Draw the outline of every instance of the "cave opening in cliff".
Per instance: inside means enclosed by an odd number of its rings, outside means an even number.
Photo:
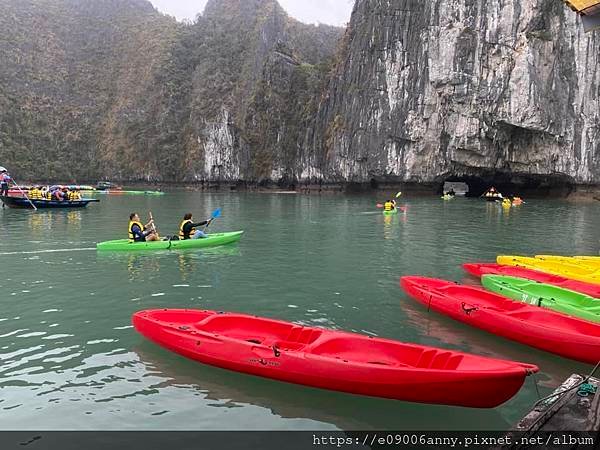
[[[490,187],[494,187],[505,196],[535,196],[539,197],[560,195],[568,195],[574,189],[574,182],[570,177],[560,174],[546,175],[524,174],[515,174],[500,172],[493,172],[493,173],[478,175],[450,176],[444,178],[439,188],[439,192],[447,191],[451,187],[457,192],[464,192],[467,197],[481,197]]]

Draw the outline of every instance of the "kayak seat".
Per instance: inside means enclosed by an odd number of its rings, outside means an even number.
[[[302,348],[311,343],[321,335],[322,331],[270,320],[244,316],[232,315],[214,315],[201,322],[194,325],[196,329],[204,332],[216,334],[258,345],[275,346],[283,349],[296,350]]]
[[[450,352],[443,352],[433,349],[424,351],[415,365],[416,368],[444,370],[455,370],[459,365],[463,358],[463,355],[456,355]]]
[[[397,367],[401,366],[406,367],[410,367],[414,361],[418,359],[421,349],[413,346],[395,343],[383,342],[361,337],[334,337],[317,342],[315,346],[306,352],[314,355],[338,359],[348,362],[368,364]]]

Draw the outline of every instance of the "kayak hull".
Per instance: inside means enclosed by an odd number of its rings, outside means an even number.
[[[37,209],[59,209],[82,208],[87,207],[89,203],[100,202],[96,199],[84,199],[76,201],[39,200],[28,200],[23,197],[12,197],[0,196],[0,199],[7,207],[17,209],[33,209],[31,202],[33,203]]]
[[[97,251],[147,251],[196,249],[220,246],[234,243],[240,240],[244,232],[242,231],[234,232],[210,234],[204,239],[199,239],[147,242],[131,242],[126,239],[121,240],[109,241],[97,244]]]
[[[512,266],[503,266],[496,264],[475,263],[471,264],[464,264],[463,267],[465,271],[477,277],[481,277],[486,274],[495,275],[502,275],[518,277],[556,286],[585,294],[595,298],[600,298],[600,285],[583,282],[556,275],[549,274],[541,271]]]
[[[586,267],[591,270],[600,270],[600,260],[593,257],[571,257],[548,255],[536,255],[535,259],[546,261],[550,261],[555,262],[561,264],[569,264],[578,265]]]
[[[595,365],[600,359],[600,325],[512,300],[476,287],[458,285],[444,280],[420,277],[402,277],[401,286],[410,296],[430,309],[467,324],[505,338],[571,359]]]
[[[600,302],[592,297],[572,291],[549,285],[515,277],[492,275],[483,275],[481,284],[488,290],[515,300],[543,308],[547,308],[565,314],[600,324]]]
[[[501,265],[506,265],[526,268],[534,270],[538,270],[556,275],[560,275],[568,278],[589,283],[600,284],[600,270],[589,266],[569,263],[565,262],[547,261],[529,257],[511,256],[498,256],[497,263]]]
[[[393,209],[395,210],[387,211],[383,211],[383,215],[390,216],[399,214],[398,213],[398,209]]]
[[[521,387],[526,376],[538,370],[536,366],[482,357],[456,352],[324,329],[305,327],[290,323],[239,314],[183,310],[152,310],[135,313],[132,320],[136,330],[151,341],[181,355],[202,363],[242,373],[319,388],[356,394],[416,402],[484,408],[498,406],[514,396]]]

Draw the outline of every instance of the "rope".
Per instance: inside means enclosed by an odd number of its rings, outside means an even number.
[[[532,375],[534,380],[534,384],[536,391],[538,399],[542,398],[541,397],[541,395],[539,389],[537,375],[538,374],[534,373]]]
[[[540,399],[534,404],[533,409],[534,409],[540,404],[552,398],[556,398],[557,400],[561,397],[568,392],[581,388],[584,385],[589,385],[594,386],[589,383],[590,378],[592,378],[600,367],[600,361],[599,361],[589,375],[588,375],[579,383],[559,393],[554,393],[550,395]],[[589,395],[589,391],[588,393],[586,389],[587,394],[583,396]]]

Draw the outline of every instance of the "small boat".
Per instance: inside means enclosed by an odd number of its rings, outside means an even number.
[[[552,310],[600,324],[600,300],[577,292],[521,278],[496,275],[483,275],[481,284],[488,290],[521,302]]]
[[[209,234],[207,238],[200,239],[178,240],[172,240],[168,239],[160,241],[140,242],[131,242],[127,239],[109,241],[97,244],[97,251],[137,251],[160,250],[194,249],[212,247],[230,244],[240,240],[244,232],[242,231]]]
[[[467,324],[505,338],[571,359],[595,365],[600,359],[600,325],[552,311],[512,300],[477,287],[460,285],[443,280],[420,277],[402,277],[401,287],[412,297],[430,309]]]
[[[596,298],[600,298],[600,285],[582,282],[557,275],[549,274],[541,271],[512,266],[503,266],[496,264],[474,263],[463,265],[464,270],[477,277],[481,277],[486,274],[512,276],[531,280],[556,286],[585,294]]]
[[[600,284],[600,269],[582,264],[574,264],[566,262],[548,261],[530,257],[510,256],[497,256],[497,263],[501,265],[507,265],[531,269],[562,276],[576,280],[591,283]]]
[[[509,361],[487,358],[455,351],[404,343],[351,333],[302,326],[296,324],[241,314],[208,311],[163,309],[142,311],[133,315],[132,322],[136,330],[151,341],[174,352],[202,363],[242,373],[319,388],[377,397],[416,402],[483,408],[496,407],[513,397],[520,389],[527,375],[538,372],[537,366]]]
[[[383,215],[389,216],[393,215],[397,215],[398,213],[398,209],[396,208],[393,209],[388,211],[385,210],[383,211]]]
[[[10,208],[25,209],[33,209],[31,202],[39,209],[53,209],[76,208],[84,208],[90,203],[96,203],[100,201],[96,199],[86,199],[70,201],[47,200],[43,199],[29,200],[23,197],[0,196],[0,200],[7,206]]]

